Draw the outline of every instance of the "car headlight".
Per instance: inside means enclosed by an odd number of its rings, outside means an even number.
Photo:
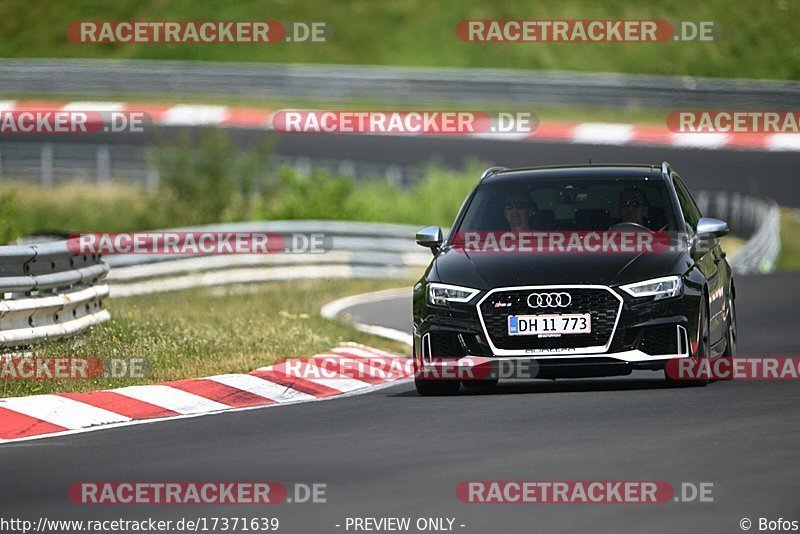
[[[620,286],[620,288],[633,297],[652,297],[656,300],[673,297],[681,293],[683,284],[681,276],[670,276],[659,278]]]
[[[450,285],[437,283],[429,283],[427,295],[429,304],[444,306],[451,302],[457,302],[462,303],[467,302],[477,294],[479,290],[470,288]]]

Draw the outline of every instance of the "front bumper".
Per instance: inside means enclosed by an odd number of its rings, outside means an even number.
[[[414,354],[420,365],[443,359],[456,359],[475,356],[522,365],[526,364],[563,372],[568,376],[607,376],[630,373],[632,369],[662,369],[670,359],[689,357],[692,351],[695,327],[689,318],[695,317],[700,300],[689,292],[673,298],[650,302],[636,299],[607,286],[559,286],[559,290],[570,287],[601,287],[619,301],[619,310],[615,318],[614,326],[605,344],[586,347],[555,347],[539,341],[536,348],[517,346],[512,349],[499,349],[492,341],[477,306],[497,290],[483,292],[468,303],[445,307],[431,306],[424,300],[424,294],[415,294],[414,309]],[[525,287],[525,290],[541,289]]]

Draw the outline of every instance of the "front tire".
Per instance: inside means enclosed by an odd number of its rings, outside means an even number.
[[[722,357],[727,358],[733,358],[736,352],[737,334],[737,324],[734,299],[730,296],[728,302],[728,320],[726,338],[726,347]]]

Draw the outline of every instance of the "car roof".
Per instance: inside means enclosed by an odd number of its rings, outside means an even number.
[[[492,183],[513,182],[534,179],[561,179],[565,178],[586,179],[631,178],[662,178],[661,168],[655,165],[631,164],[606,164],[604,165],[571,165],[549,166],[498,170],[483,178],[482,183]]]

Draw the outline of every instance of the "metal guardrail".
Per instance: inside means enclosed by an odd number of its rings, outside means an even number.
[[[550,105],[573,104],[620,106],[695,106],[725,108],[769,107],[784,108],[800,106],[800,83],[779,81],[519,70],[292,64],[226,63],[191,61],[65,60],[9,59],[0,61],[0,93],[88,97],[172,95],[182,97],[228,96],[279,99],[307,99],[328,102],[355,100],[427,103],[481,103],[527,105]]]
[[[739,274],[774,272],[776,262],[780,252],[780,208],[774,200],[745,194],[739,192],[723,190],[725,191],[698,191],[695,197],[702,212],[710,216],[726,220],[737,236],[748,238],[746,244],[735,254],[728,258],[733,270]]]
[[[0,247],[0,343],[2,347],[19,346],[72,334],[109,319],[110,315],[103,307],[103,299],[109,295],[109,286],[102,281],[110,267],[101,260],[99,255],[75,254],[69,250],[65,241],[49,243]]]
[[[407,279],[420,273],[430,261],[430,252],[422,249],[415,244],[412,237],[418,228],[408,225],[360,222],[330,221],[262,221],[257,222],[229,223],[174,229],[180,231],[210,231],[221,230],[243,232],[320,233],[330,239],[330,251],[323,253],[197,256],[151,255],[128,255],[108,256],[104,259],[112,266],[108,279],[111,285],[111,296],[119,297],[200,287],[308,278],[386,278]]]
[[[101,260],[98,255],[74,255],[63,241],[41,244],[0,247],[0,346],[17,346],[76,333],[110,318],[102,300],[108,296],[121,297],[192,288],[308,278],[385,278],[408,279],[419,274],[430,263],[430,253],[415,244],[412,238],[418,227],[409,225],[360,222],[313,221],[265,221],[217,224],[172,229],[176,231],[225,231],[325,234],[331,249],[325,253],[197,256],[155,255],[111,255]],[[775,202],[738,193],[705,191],[696,195],[705,214],[727,219],[736,233],[748,239],[742,250],[729,259],[737,273],[772,271],[779,249],[779,211]]]

